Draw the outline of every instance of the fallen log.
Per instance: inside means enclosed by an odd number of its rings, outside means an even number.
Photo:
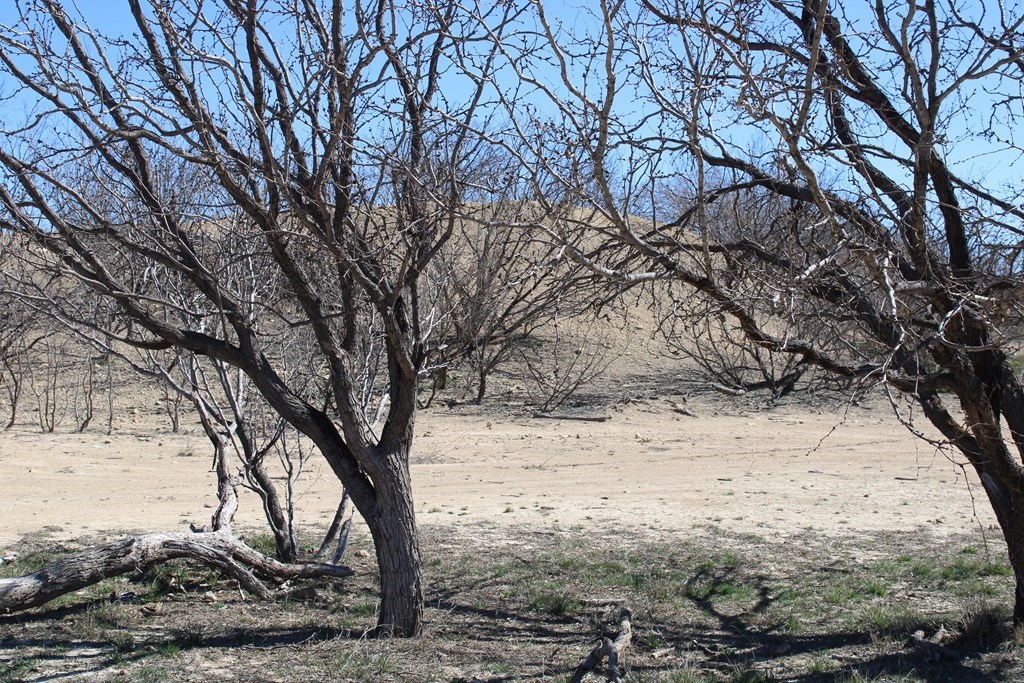
[[[621,683],[622,673],[619,667],[619,661],[622,654],[630,645],[632,636],[631,625],[631,611],[624,607],[620,612],[618,633],[614,640],[608,637],[603,637],[587,657],[576,669],[570,679],[571,683],[581,683],[587,674],[595,670],[607,659],[605,670],[606,680],[610,683]]]
[[[354,572],[345,566],[315,563],[295,564],[283,563],[256,551],[226,530],[197,533],[153,533],[90,547],[76,554],[54,561],[35,572],[25,576],[0,579],[0,612],[7,613],[36,607],[64,595],[114,577],[137,571],[175,559],[192,559],[211,566],[238,581],[240,586],[261,600],[270,600],[278,597],[278,592],[270,590],[256,574],[277,583],[296,578],[337,577],[351,576]]]

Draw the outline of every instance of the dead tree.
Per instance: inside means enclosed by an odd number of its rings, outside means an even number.
[[[29,355],[42,339],[34,311],[21,300],[9,277],[4,277],[0,287],[0,383],[8,412],[5,423],[5,430],[15,426],[20,401],[28,380],[29,366]],[[12,268],[15,261],[11,236],[2,234],[0,246],[0,264],[5,274]]]
[[[0,225],[53,254],[53,275],[82,282],[119,307],[127,322],[112,339],[142,349],[177,347],[241,370],[277,414],[313,442],[351,497],[374,539],[380,578],[379,634],[413,636],[421,629],[423,602],[420,559],[408,464],[416,412],[416,389],[425,354],[420,284],[426,267],[451,234],[462,192],[458,171],[481,142],[467,127],[481,101],[496,48],[471,38],[499,34],[513,8],[503,3],[484,15],[469,16],[454,2],[406,6],[400,2],[257,3],[228,0],[191,6],[159,0],[129,0],[135,38],[112,45],[61,2],[46,0],[23,7],[20,21],[0,30],[0,65],[12,97],[40,104],[25,121],[8,121],[0,135]],[[219,269],[195,247],[202,233],[226,229],[242,231],[251,250],[273,267],[287,289],[279,302],[249,301],[225,282]],[[264,334],[278,325],[302,331],[325,372],[318,382],[296,388],[278,372]],[[361,354],[370,339],[382,351],[382,423],[370,424],[359,402]],[[189,302],[214,313],[201,327],[152,287],[152,273],[173,271],[192,287]],[[476,69],[456,88],[447,52],[471,55]],[[45,290],[57,314],[86,325],[61,303],[59,287]],[[204,189],[200,203],[178,188],[199,183]],[[444,76],[447,98],[439,98]]]
[[[677,292],[704,297],[752,346],[794,356],[803,364],[848,380],[854,387],[906,393],[951,451],[978,475],[999,521],[1017,581],[1014,621],[1024,624],[1024,387],[1011,363],[1022,319],[1024,215],[1021,192],[1012,185],[1021,164],[1014,129],[1024,110],[1022,91],[1024,18],[1004,6],[938,1],[874,4],[863,13],[846,15],[841,4],[824,0],[736,2],[644,0],[638,4],[601,2],[590,21],[559,25],[542,2],[533,3],[535,29],[504,43],[505,68],[516,73],[532,100],[504,98],[511,154],[517,155],[553,218],[547,227],[553,243],[583,232],[601,249],[566,248],[567,255],[617,284],[669,280]],[[716,204],[749,191],[774,197],[800,220],[748,224],[729,238],[716,234],[709,219]],[[657,200],[663,185],[687,177],[694,187],[690,205],[666,212]],[[994,168],[986,173],[971,158],[980,149]],[[549,103],[547,121],[536,115],[538,99]]]
[[[569,259],[559,258],[559,250],[527,225],[543,218],[543,211],[537,203],[518,198],[515,166],[502,155],[494,155],[475,171],[499,182],[494,192],[486,195],[491,201],[468,205],[449,243],[433,263],[428,277],[435,291],[431,305],[437,312],[427,369],[437,377],[447,378],[447,370],[468,366],[475,384],[475,402],[481,403],[488,392],[488,379],[501,365],[522,354],[536,364],[539,360],[528,346],[536,331],[552,325],[557,319],[575,316],[590,308],[596,284],[590,272]]]

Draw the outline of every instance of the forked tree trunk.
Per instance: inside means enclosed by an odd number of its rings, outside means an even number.
[[[329,563],[338,564],[346,549],[353,519],[354,506],[347,490],[343,490],[342,497],[331,524],[319,548],[313,557],[317,561],[326,561],[330,557]]]
[[[285,511],[275,484],[260,461],[250,461],[249,468],[255,486],[256,492],[260,498],[275,541],[275,545],[278,556],[283,562],[295,562],[298,556],[298,552],[292,523]]]

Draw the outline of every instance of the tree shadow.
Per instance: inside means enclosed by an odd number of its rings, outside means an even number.
[[[811,683],[836,683],[858,677],[867,678],[919,676],[924,680],[961,681],[971,683],[985,683],[1009,680],[1003,675],[1014,667],[1004,662],[995,664],[990,673],[977,668],[977,657],[985,652],[970,648],[936,647],[911,641],[910,632],[919,628],[931,634],[941,623],[922,619],[909,631],[905,626],[888,629],[846,629],[824,633],[801,634],[787,632],[784,621],[764,622],[764,616],[777,599],[772,580],[762,575],[740,577],[737,566],[699,568],[686,580],[684,594],[687,600],[704,615],[712,619],[716,626],[677,633],[665,642],[694,656],[688,661],[699,668],[739,672],[745,670],[770,672],[779,666],[783,658],[803,656],[840,662],[827,671],[787,672],[784,680]],[[739,578],[756,589],[756,597],[750,607],[738,613],[731,613],[723,604]],[[639,672],[667,671],[668,666],[641,664],[632,668]],[[650,628],[667,632],[671,625],[652,624]],[[764,677],[750,680],[774,680],[766,672]],[[856,648],[856,654],[850,656],[848,648]]]

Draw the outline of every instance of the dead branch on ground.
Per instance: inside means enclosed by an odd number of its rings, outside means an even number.
[[[580,683],[587,674],[601,666],[602,662],[606,659],[605,674],[608,682],[619,683],[622,679],[622,673],[619,667],[619,661],[622,654],[630,645],[632,636],[631,621],[631,611],[624,607],[620,613],[618,634],[614,639],[604,636],[587,657],[576,669],[570,679],[571,683]]]

